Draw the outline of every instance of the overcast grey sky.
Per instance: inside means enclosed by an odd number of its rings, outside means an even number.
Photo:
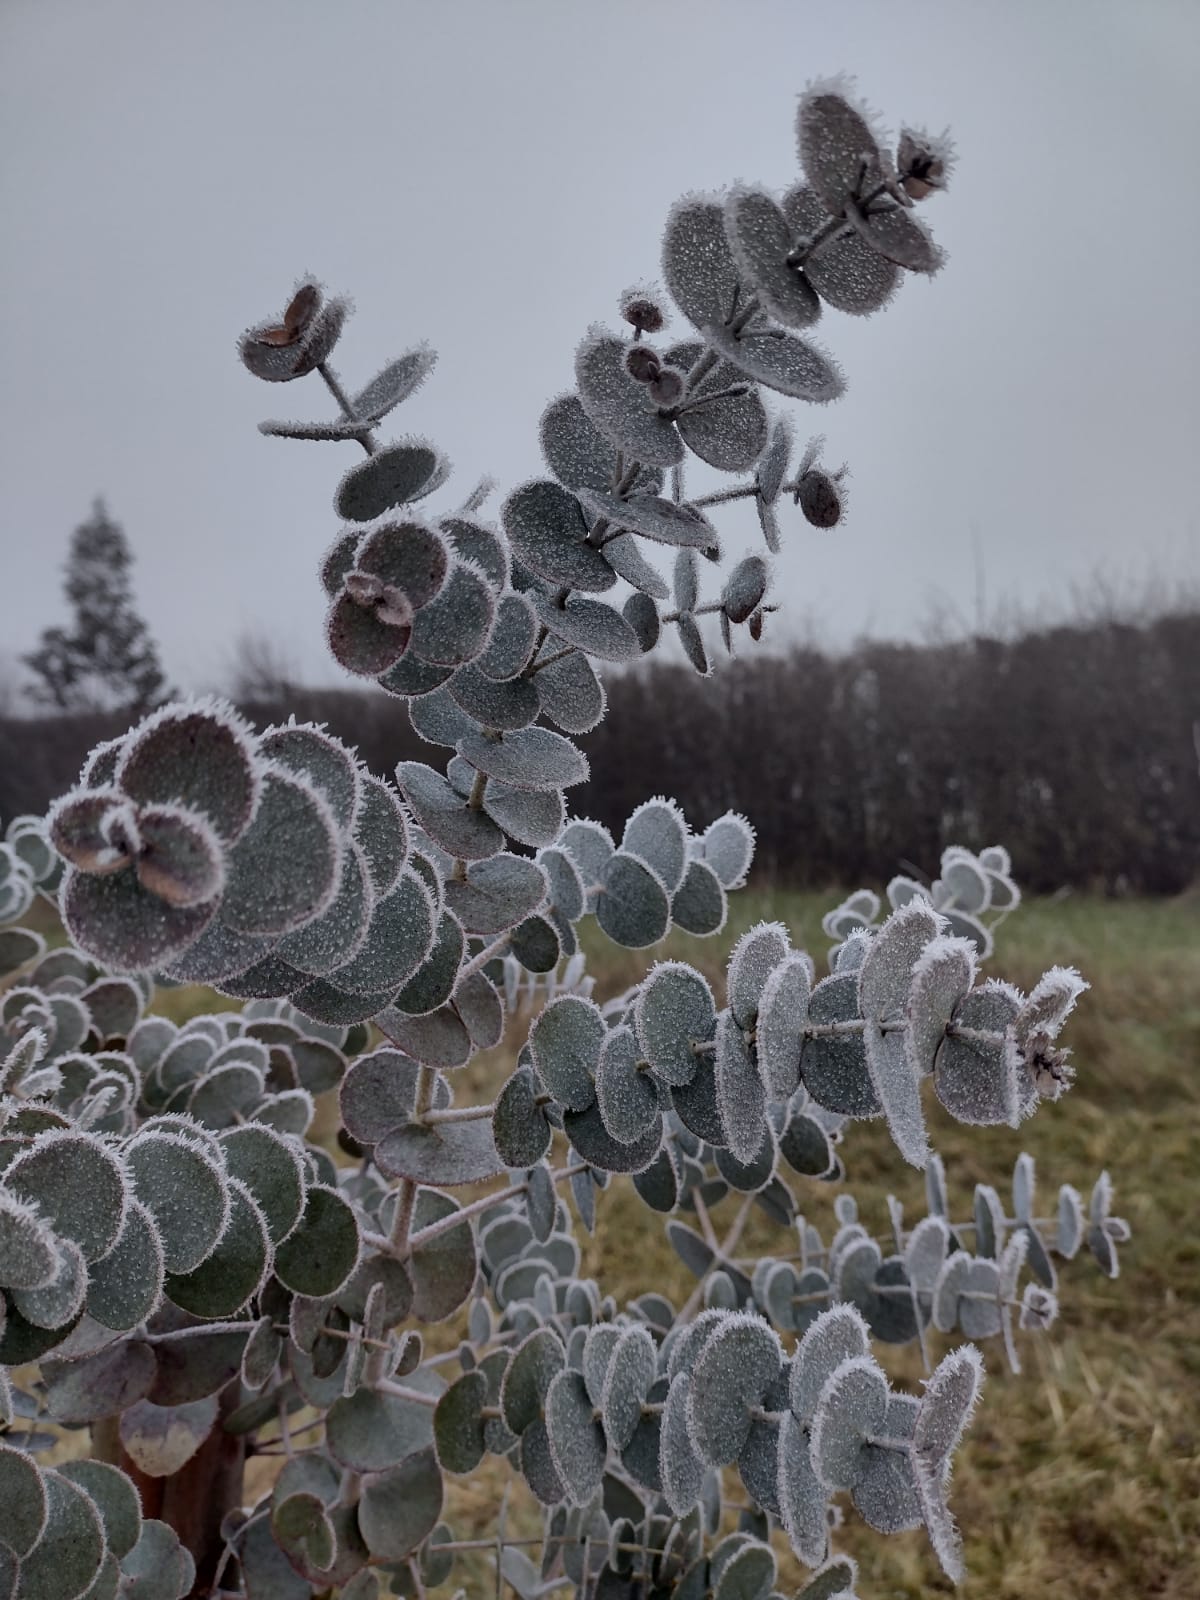
[[[454,462],[447,509],[488,471],[506,488],[541,470],[535,427],[545,399],[571,384],[573,346],[630,281],[656,275],[661,221],[676,195],[741,179],[783,188],[795,180],[794,99],[808,78],[848,69],[886,122],[952,126],[961,158],[951,191],[924,210],[951,261],[934,281],[910,280],[889,309],[864,321],[827,312],[815,335],[845,363],[850,391],[834,408],[793,407],[799,434],[826,432],[832,461],[852,463],[851,520],[822,535],[791,513],[776,591],[796,620],[839,644],[860,633],[913,635],[936,609],[960,625],[973,616],[979,547],[988,600],[1036,605],[1099,569],[1115,584],[1197,579],[1200,523],[1196,504],[1199,0],[322,0],[4,0],[0,5],[0,187],[3,359],[0,365],[0,650],[14,655],[62,613],[58,575],[69,534],[101,491],[136,547],[138,594],[177,681],[216,682],[237,632],[252,628],[286,645],[311,677],[335,678],[321,641],[316,560],[336,530],[331,493],[357,447],[265,440],[255,429],[261,417],[327,415],[318,379],[268,388],[239,367],[233,347],[241,328],[280,309],[296,276],[311,271],[358,304],[334,362],[354,385],[422,337],[441,351],[433,378],[390,422],[438,441]],[[721,523],[731,552],[758,539],[742,507]]]

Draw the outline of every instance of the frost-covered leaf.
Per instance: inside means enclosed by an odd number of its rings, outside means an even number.
[[[500,829],[482,810],[470,807],[441,774],[419,762],[401,762],[396,771],[397,782],[416,819],[431,838],[451,855],[466,860],[481,860],[497,854],[503,847],[504,839]]]
[[[725,1011],[718,1017],[714,1062],[717,1102],[726,1143],[736,1159],[743,1163],[750,1162],[759,1150],[762,1142],[766,1113],[765,1091],[744,1032],[732,1011]]]
[[[817,1477],[828,1490],[854,1489],[867,1469],[866,1449],[871,1439],[884,1434],[889,1392],[885,1374],[871,1356],[854,1356],[842,1361],[826,1381],[819,1396],[812,1426],[811,1448],[813,1464]]]
[[[659,1097],[651,1080],[638,1069],[638,1047],[632,1028],[623,1026],[609,1031],[604,1038],[595,1072],[595,1095],[604,1126],[610,1135],[622,1143],[633,1143],[644,1135],[661,1116]],[[622,1449],[627,1440],[616,1446]]]
[[[550,584],[569,587],[587,592],[602,592],[614,586],[614,573],[596,545],[588,543],[589,523],[575,494],[549,480],[541,479],[525,484],[513,492],[504,503],[501,517],[515,556],[527,569]]]
[[[343,1467],[362,1472],[379,1472],[434,1441],[435,1408],[392,1393],[362,1388],[333,1402],[326,1419],[326,1442],[331,1457]],[[421,1370],[406,1376],[405,1387],[431,1397],[440,1397],[442,1385],[436,1374]]]
[[[191,1272],[207,1257],[226,1227],[230,1210],[230,1192],[222,1167],[200,1140],[166,1131],[141,1132],[126,1148],[125,1160],[135,1193],[149,1213],[162,1244],[167,1271],[178,1273]]]
[[[946,1575],[959,1582],[963,1572],[961,1541],[945,1500],[946,1467],[970,1419],[982,1384],[983,1364],[978,1352],[971,1346],[961,1346],[945,1357],[927,1382],[914,1425],[912,1457],[918,1489],[930,1537]]]
[[[427,1184],[438,1183],[449,1188],[477,1182],[497,1175],[502,1165],[495,1147],[489,1121],[483,1119],[474,1121],[422,1124],[415,1122],[395,1128],[375,1146],[375,1161],[385,1174]]]
[[[444,480],[446,465],[434,447],[427,442],[415,440],[378,450],[348,470],[341,481],[335,496],[335,507],[339,516],[354,522],[370,522],[393,507],[415,500],[430,492]]]
[[[735,1460],[746,1440],[753,1422],[752,1410],[761,1405],[769,1387],[775,1382],[782,1364],[782,1354],[777,1335],[758,1316],[735,1314],[725,1317],[699,1351],[691,1371],[688,1417],[695,1450],[708,1465],[719,1466]]]
[[[607,1030],[599,1009],[592,1001],[575,996],[564,996],[550,1002],[539,1015],[529,1035],[530,1050],[539,1076],[551,1094],[567,1109],[582,1112],[595,1100],[595,1076]]]
[[[550,596],[535,596],[534,605],[540,622],[558,639],[570,646],[603,660],[619,661],[632,659],[641,653],[636,636],[621,612],[609,604],[577,595],[571,595],[559,601]]]
[[[987,980],[981,986],[963,995],[954,1008],[950,1029],[937,1054],[933,1085],[940,1101],[958,1121],[974,1124],[1006,1123],[1015,1127],[1020,1119],[1020,1092],[1013,1055],[1007,1048],[1005,1035],[1017,1012],[1020,998],[1011,986],[998,980]]]
[[[908,1002],[907,1055],[914,1074],[919,1080],[933,1070],[938,1051],[945,1039],[947,1027],[959,1002],[972,986],[976,972],[975,948],[969,941],[939,935],[928,943],[914,966]]]
[[[868,1070],[893,1138],[906,1160],[919,1167],[925,1166],[928,1149],[918,1081],[907,1054],[903,1032],[885,1032],[884,1024],[903,1015],[907,1004],[913,970],[926,946],[939,932],[939,918],[925,901],[914,901],[892,914],[868,947],[859,974],[859,1002],[865,1022],[864,1037]]]
[[[573,649],[570,653],[539,667],[533,679],[542,713],[560,728],[569,733],[579,734],[591,731],[603,718],[607,703],[603,685],[586,654]]]
[[[496,597],[485,576],[472,562],[456,557],[452,562],[445,582],[437,595],[418,610],[413,620],[410,647],[412,653],[427,664],[457,666],[474,661],[487,649],[496,618]]]
[[[797,336],[752,325],[736,334],[730,329],[713,325],[702,330],[706,341],[745,376],[789,397],[815,403],[825,403],[840,397],[845,387],[844,377],[833,359],[818,347]]]
[[[586,1504],[601,1484],[607,1452],[607,1445],[604,1430],[593,1414],[593,1405],[585,1386],[582,1374],[566,1367],[553,1378],[545,1395],[545,1421],[550,1449],[557,1474],[567,1491],[570,1502],[577,1505]]]
[[[671,919],[671,901],[661,879],[648,865],[636,856],[620,850],[611,857],[604,869],[595,911],[598,924],[613,942],[632,949],[644,948],[656,943],[667,934]]]
[[[259,770],[247,726],[228,705],[213,700],[169,705],[145,719],[123,745],[114,780],[122,793],[139,804],[180,805],[203,815],[224,841],[235,841],[251,822],[258,796]]]
[[[788,219],[772,195],[761,189],[739,186],[732,190],[725,204],[725,229],[742,281],[753,290],[765,311],[773,318],[789,327],[806,327],[817,320],[821,310],[820,300],[800,268],[792,266],[787,259],[795,241]]]
[[[195,1316],[216,1320],[235,1316],[259,1293],[272,1262],[273,1248],[266,1217],[246,1184],[237,1179],[230,1180],[230,1217],[218,1243],[201,1264],[185,1274],[168,1274],[164,1288],[172,1302]]]
[[[358,1521],[362,1536],[373,1557],[388,1561],[400,1560],[418,1547],[432,1531],[440,1517],[443,1499],[443,1484],[435,1454],[431,1446],[407,1457],[396,1467],[365,1479],[359,1500]]]
[[[676,1086],[687,1084],[696,1075],[699,1059],[694,1046],[708,1043],[715,1035],[716,1010],[711,989],[701,974],[684,963],[667,962],[656,965],[642,985],[634,1008],[634,1022],[641,1046],[654,1070],[666,1083]]]
[[[310,1184],[307,1189],[303,1214],[295,1229],[276,1249],[274,1266],[276,1275],[283,1284],[295,1293],[319,1297],[333,1294],[347,1281],[357,1262],[360,1246],[358,1227],[353,1211],[339,1193],[323,1184]]]
[[[688,863],[686,825],[679,807],[673,802],[660,797],[641,804],[630,816],[622,838],[621,849],[639,857],[657,873],[668,893],[674,895],[682,883]]]
[[[446,904],[469,934],[494,935],[513,928],[544,903],[547,892],[546,876],[540,867],[526,859],[507,853],[499,853],[487,860],[470,863],[463,879],[451,879],[446,885]]]
[[[20,1600],[78,1600],[89,1592],[107,1553],[102,1517],[88,1493],[58,1472],[46,1468],[42,1473],[47,1520],[37,1545],[20,1559]],[[6,1531],[9,1507],[5,1503]]]
[[[253,822],[234,847],[221,912],[223,921],[241,933],[285,933],[325,911],[336,891],[340,873],[340,851],[336,825],[327,802],[308,783],[275,766],[266,768],[260,802]]]
[[[836,309],[852,315],[867,315],[885,306],[894,294],[901,277],[900,270],[851,229],[846,229],[827,239],[806,259],[803,270],[809,282],[823,300]],[[782,209],[791,229],[798,239],[810,240],[828,223],[828,212],[813,188],[799,184],[784,195]]]
[[[5,1187],[16,1201],[36,1208],[41,1218],[57,1236],[77,1244],[87,1262],[95,1261],[106,1255],[116,1241],[123,1225],[128,1194],[126,1172],[114,1153],[99,1138],[62,1129],[45,1132],[8,1164],[4,1177]]]
[[[722,324],[736,312],[740,277],[726,232],[724,206],[717,198],[691,195],[675,203],[668,217],[663,245],[663,277],[677,305],[700,332],[712,324]]]
[[[458,741],[459,752],[476,768],[500,783],[516,789],[540,791],[558,790],[585,781],[589,771],[586,759],[571,741],[549,729],[535,727],[502,734],[499,738],[490,738],[484,733],[469,733]]]
[[[728,907],[725,891],[716,873],[706,861],[695,858],[689,861],[683,881],[672,897],[671,908],[672,921],[681,931],[699,936],[709,936],[720,931],[725,923]]]
[[[522,673],[532,658],[536,643],[538,624],[531,601],[524,595],[509,591],[500,596],[497,607],[497,616],[488,647],[475,664],[476,670],[485,677],[498,683],[509,682]]]
[[[754,831],[746,819],[737,813],[728,812],[710,824],[702,837],[702,858],[714,872],[725,889],[732,890],[742,886],[752,864],[755,842]]]
[[[596,427],[615,445],[642,464],[652,467],[670,467],[683,460],[684,446],[673,424],[659,413],[643,386],[630,376],[625,365],[627,342],[595,327],[581,343],[576,353],[575,372],[582,406]]]
[[[798,1087],[800,1066],[811,988],[811,974],[808,959],[802,954],[792,952],[770,970],[762,987],[757,1005],[756,1048],[758,1067],[769,1095],[773,1100],[788,1100]]]
[[[658,543],[706,550],[716,543],[716,534],[712,524],[700,511],[668,499],[639,492],[623,498],[604,492],[585,490],[580,493],[580,501],[594,517],[601,518],[614,527],[625,529]]]
[[[864,1035],[855,1029],[830,1034],[814,1033],[805,1040],[801,1060],[801,1077],[811,1097],[819,1106],[846,1116],[869,1117],[880,1113],[880,1102],[867,1067]],[[819,982],[810,994],[809,1023],[812,1028],[851,1023],[859,1017],[858,978],[855,972],[837,972]]]

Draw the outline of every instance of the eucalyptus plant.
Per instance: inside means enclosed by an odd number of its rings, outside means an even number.
[[[943,259],[914,206],[946,186],[949,144],[906,129],[893,150],[841,80],[812,86],[798,103],[799,181],[781,197],[753,186],[680,200],[666,222],[661,275],[687,329],[668,339],[668,297],[641,285],[619,298],[620,329],[592,327],[575,353],[575,387],[549,402],[539,428],[547,475],[517,486],[488,521],[489,486],[437,510],[450,465],[426,439],[380,440],[379,425],[429,377],[434,355],[419,345],[356,389],[329,364],[348,310],[311,281],[239,343],[249,373],[277,384],[316,374],[337,406],[324,420],[264,422],[265,434],[359,447],[334,496],[340,528],[320,564],[330,650],[343,667],[400,700],[431,755],[382,780],[324,728],[292,722],[257,732],[217,700],[171,703],[97,750],[46,819],[17,818],[0,850],[0,1406],[0,1595],[32,1600],[419,1596],[462,1583],[461,1553],[482,1549],[496,1565],[496,1593],[769,1600],[783,1540],[812,1572],[804,1599],[854,1595],[855,1563],[835,1548],[845,1508],[883,1534],[923,1526],[947,1575],[962,1578],[962,1545],[947,1499],[952,1459],[978,1399],[987,1340],[1019,1368],[1021,1335],[1055,1320],[1059,1263],[1087,1248],[1110,1277],[1127,1234],[1102,1173],[1087,1205],[1068,1183],[1040,1216],[1030,1155],[1020,1156],[1008,1195],[981,1183],[963,1216],[929,1141],[923,1084],[960,1123],[1016,1125],[1072,1082],[1059,1034],[1085,983],[1056,966],[1028,994],[980,972],[995,921],[1019,903],[1005,850],[947,849],[931,887],[907,878],[850,897],[825,920],[832,948],[819,967],[780,923],[759,923],[734,945],[721,995],[688,963],[656,960],[630,990],[598,1002],[578,942],[586,918],[618,946],[652,950],[672,928],[713,936],[753,865],[754,832],[741,815],[689,820],[669,798],[647,798],[616,837],[567,808],[589,765],[577,742],[605,713],[598,663],[637,661],[673,632],[702,674],[714,642],[760,636],[771,610],[769,560],[752,553],[703,586],[722,560],[715,508],[753,500],[767,547],[843,519],[845,485],[768,400],[834,401],[844,379],[806,332],[828,309],[863,316],[887,305],[907,273],[934,274]],[[626,1304],[583,1275],[577,1231],[602,1226],[609,1183],[625,1175],[695,1283],[678,1304],[657,1284]],[[914,1218],[889,1199],[890,1234],[875,1239],[840,1186],[828,1241],[803,1212],[815,1184],[843,1185],[850,1124],[878,1116],[927,1183],[927,1214]],[[540,1511],[540,1533],[499,1492],[494,1535],[459,1537],[453,1485],[492,1459]],[[206,984],[241,1003],[177,1024],[154,1008],[156,985]],[[466,1067],[506,1036],[524,1034],[492,1101],[471,1098]],[[920,1394],[893,1387],[874,1351],[917,1343],[929,1373]],[[22,922],[36,892],[56,903],[71,942],[53,948]],[[280,1470],[261,1500],[247,1504],[246,1461],[275,1456]],[[64,1431],[90,1429],[90,1457],[47,1464]],[[755,1214],[775,1229],[776,1253],[747,1255],[742,1235]],[[684,475],[692,456],[735,482],[694,495]],[[671,583],[647,555],[655,544],[675,551]]]

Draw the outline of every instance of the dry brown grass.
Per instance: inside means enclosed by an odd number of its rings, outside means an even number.
[[[1064,1180],[1083,1188],[1106,1166],[1116,1185],[1118,1207],[1135,1229],[1118,1282],[1109,1282],[1085,1256],[1062,1273],[1062,1319],[1047,1336],[1022,1336],[1025,1374],[1010,1376],[997,1347],[987,1349],[989,1375],[980,1412],[960,1454],[951,1498],[968,1544],[965,1600],[1103,1600],[1129,1595],[1184,1600],[1200,1595],[1200,915],[1198,902],[1116,902],[1075,897],[1027,906],[1002,928],[992,969],[1028,986],[1053,962],[1076,963],[1094,985],[1067,1029],[1079,1072],[1075,1093],[1020,1130],[967,1130],[933,1111],[934,1140],[945,1158],[952,1195],[965,1217],[976,1180],[1004,1186],[1022,1147],[1036,1154],[1044,1198]],[[692,1283],[665,1242],[659,1219],[642,1207],[626,1181],[618,1181],[600,1198],[598,1235],[583,1242],[584,1270],[623,1300],[654,1286],[683,1299]],[[836,1542],[858,1557],[863,1600],[897,1600],[950,1592],[920,1532],[884,1539],[863,1528],[851,1509]],[[732,924],[718,940],[672,939],[660,954],[684,955],[718,979],[732,938],[759,918],[782,918],[797,944],[824,951],[818,920],[831,898],[757,890],[736,896]],[[922,1179],[901,1161],[878,1123],[851,1128],[842,1151],[867,1225],[883,1232],[888,1190],[919,1212]],[[449,1515],[460,1538],[489,1537],[508,1469],[490,1461],[472,1481],[454,1484]],[[647,959],[591,939],[592,965],[608,994],[640,978]],[[459,1098],[489,1093],[511,1059],[511,1047],[473,1064]],[[489,1559],[472,1555],[461,1560],[455,1578],[472,1595],[494,1593]],[[795,1180],[805,1208],[828,1233],[833,1197],[827,1186]],[[508,1516],[512,1534],[536,1533],[540,1518],[518,1485]],[[883,1351],[895,1380],[915,1387],[921,1374],[914,1350]],[[207,1007],[209,997],[177,990],[167,1002],[176,1014]],[[780,1541],[782,1589],[803,1576]],[[764,1250],[781,1247],[765,1223],[747,1237]]]

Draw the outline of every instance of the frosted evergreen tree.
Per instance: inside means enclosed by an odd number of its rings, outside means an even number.
[[[126,711],[138,715],[165,701],[171,693],[161,667],[158,650],[148,626],[136,608],[132,583],[133,554],[123,529],[110,518],[102,498],[95,499],[90,518],[73,531],[65,570],[64,591],[74,616],[70,626],[44,629],[37,647],[21,659],[36,679],[30,690],[33,699],[62,711]]]

